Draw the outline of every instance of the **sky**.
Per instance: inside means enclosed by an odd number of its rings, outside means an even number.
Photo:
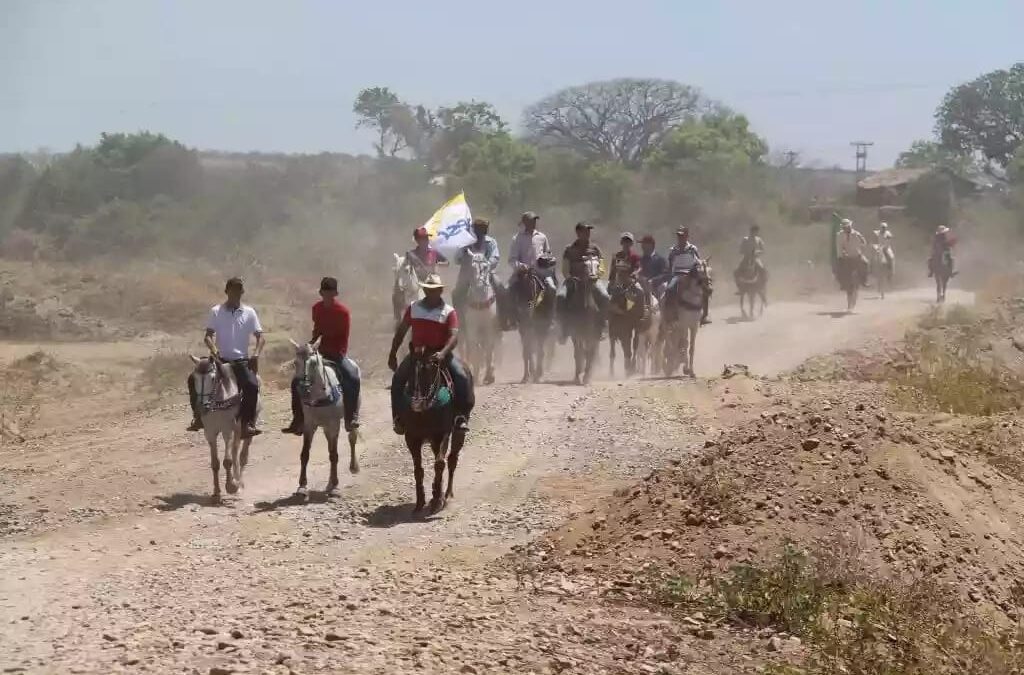
[[[434,106],[472,99],[489,101],[517,128],[524,106],[565,86],[618,77],[658,77],[694,85],[748,117],[774,150],[798,150],[803,164],[815,161],[853,168],[853,140],[870,140],[868,168],[888,167],[912,140],[931,136],[934,110],[949,87],[1024,59],[1024,3],[1019,0],[630,0],[520,0],[504,3],[461,0],[362,2],[333,0],[0,0],[0,152],[66,149],[95,142],[101,132],[151,130],[206,150],[370,153],[370,134],[355,128],[351,104],[361,87],[388,86],[407,101]]]

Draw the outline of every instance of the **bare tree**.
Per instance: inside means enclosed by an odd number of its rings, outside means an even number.
[[[570,149],[588,158],[616,161],[629,166],[639,165],[668,131],[680,123],[714,107],[693,87],[669,80],[625,78],[591,83],[564,89],[528,107],[524,113],[524,126],[536,142]]]

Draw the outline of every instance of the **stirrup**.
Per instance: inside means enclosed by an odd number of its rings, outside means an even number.
[[[459,415],[455,420],[455,429],[460,432],[464,433],[469,431],[470,429],[468,422],[468,418],[464,415]]]

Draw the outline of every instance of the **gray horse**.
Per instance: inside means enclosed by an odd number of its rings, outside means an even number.
[[[248,460],[251,438],[242,439],[239,415],[241,394],[230,365],[214,358],[200,358],[190,355],[195,367],[192,376],[202,412],[203,431],[209,445],[213,484],[212,501],[219,502],[221,495],[219,480],[219,471],[221,463],[217,440],[223,439],[225,451],[223,461],[225,472],[225,488],[228,494],[234,494],[244,486],[243,473]],[[257,402],[257,416],[261,408]]]
[[[303,442],[300,457],[301,464],[299,482],[296,495],[305,496],[307,492],[307,468],[312,442],[317,429],[321,427],[327,440],[330,465],[330,476],[326,489],[328,496],[335,492],[339,483],[337,467],[339,458],[338,445],[344,418],[344,411],[338,375],[318,351],[320,341],[319,337],[315,342],[300,345],[293,340],[290,341],[295,348],[295,377],[299,379],[304,421]],[[354,428],[347,433],[350,450],[350,473],[357,474],[359,467],[356,455],[357,432]]]

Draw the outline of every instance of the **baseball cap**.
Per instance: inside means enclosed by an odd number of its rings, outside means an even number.
[[[585,221],[580,221],[575,225],[575,230],[580,230],[584,229],[589,230],[593,230],[595,226]]]
[[[631,232],[626,231],[622,233],[620,237],[620,242],[621,240],[625,240],[627,239],[632,242],[635,242],[635,238]]]
[[[539,220],[539,215],[531,211],[527,211],[522,214],[521,220]]]

